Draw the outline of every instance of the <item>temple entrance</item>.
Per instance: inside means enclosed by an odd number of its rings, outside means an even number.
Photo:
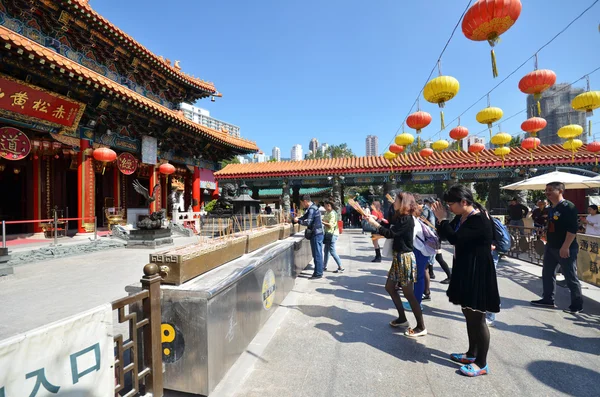
[[[11,221],[30,219],[32,214],[28,213],[27,205],[32,203],[29,199],[24,199],[32,196],[28,191],[28,182],[31,171],[30,161],[24,160],[18,160],[20,161],[0,162],[0,220]],[[5,226],[7,235],[13,234],[30,233],[34,229],[32,224],[10,224]]]

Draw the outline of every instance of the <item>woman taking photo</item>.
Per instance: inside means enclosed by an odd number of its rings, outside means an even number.
[[[480,376],[488,373],[487,356],[490,340],[490,335],[485,319],[486,312],[499,313],[500,301],[496,276],[492,255],[493,225],[492,221],[481,205],[474,201],[471,191],[461,185],[455,185],[445,193],[444,200],[449,206],[451,212],[457,216],[451,221],[446,220],[446,211],[440,202],[435,202],[432,208],[438,220],[437,230],[440,237],[446,240],[455,247],[452,276],[447,293],[450,302],[461,306],[466,319],[469,345],[467,353],[451,353],[451,359],[456,362],[466,364],[459,369],[463,374],[469,376]]]
[[[409,337],[417,337],[427,335],[427,331],[424,323],[422,311],[414,293],[414,283],[416,279],[416,261],[413,251],[413,234],[415,226],[413,217],[419,212],[414,197],[408,193],[398,193],[393,204],[394,214],[388,220],[388,226],[382,226],[371,217],[367,218],[372,225],[377,228],[377,233],[389,239],[393,239],[393,258],[385,287],[393,302],[398,312],[398,318],[390,322],[391,327],[409,327],[404,334]],[[410,328],[399,293],[398,288],[402,289],[404,296],[409,302],[417,323],[416,328]]]
[[[341,266],[341,261],[336,251],[336,243],[339,236],[338,220],[339,220],[337,213],[335,210],[331,201],[325,200],[324,207],[326,212],[323,218],[322,222],[325,227],[324,232],[325,233],[323,242],[324,246],[324,271],[326,271],[330,253],[337,264],[338,268],[334,273],[343,272],[345,269]]]

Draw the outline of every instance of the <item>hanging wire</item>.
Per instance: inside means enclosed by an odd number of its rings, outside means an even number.
[[[560,31],[555,35],[547,42],[538,49],[533,55],[528,58],[522,63],[514,70],[485,94],[478,99],[457,117],[448,124],[451,124],[470,110],[482,100],[489,96],[496,89],[505,82],[524,66],[532,59],[536,57],[538,53],[546,47],[562,34],[578,20],[597,4],[600,0],[595,0],[595,1],[570,22]],[[442,129],[433,135],[429,138],[432,139],[441,134],[444,130]],[[581,79],[576,80],[580,81]]]
[[[415,106],[418,102],[420,97],[423,92],[426,85],[435,71],[441,59],[454,35],[460,24],[464,16],[470,7],[473,0],[469,0],[467,5],[458,20],[440,54],[434,66],[428,76],[425,82],[419,92],[416,98],[404,119],[402,123],[403,125],[412,112]],[[386,147],[386,151],[389,146],[394,140],[395,135],[397,135],[400,130],[399,127],[391,140]]]

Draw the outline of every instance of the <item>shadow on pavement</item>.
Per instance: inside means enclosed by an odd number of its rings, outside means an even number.
[[[591,391],[598,390],[598,380],[600,377],[600,373],[586,367],[572,364],[553,361],[534,361],[527,366],[527,370],[538,380],[544,384],[560,392],[570,396],[583,397],[592,396]]]
[[[345,309],[333,306],[328,307],[309,305],[300,305],[296,308],[308,316],[316,318],[323,317],[332,319],[340,324],[322,323],[316,324],[316,328],[327,332],[340,343],[364,343],[401,360],[409,362],[432,363],[451,368],[457,369],[457,365],[448,358],[448,353],[431,348],[417,341],[398,334],[399,328],[397,332],[387,324],[395,318],[387,314],[373,312],[359,313],[351,312]]]

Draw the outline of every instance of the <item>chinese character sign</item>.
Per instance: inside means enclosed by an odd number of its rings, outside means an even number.
[[[123,152],[118,156],[117,160],[117,164],[118,168],[123,174],[127,175],[131,175],[136,171],[138,164],[137,160],[131,153]]]
[[[21,131],[15,128],[9,127],[2,127],[0,130],[0,157],[10,160],[19,160],[25,158],[30,152],[31,148],[31,144],[28,137]]]
[[[0,396],[7,397],[34,396],[73,396],[77,395],[93,397],[114,396],[114,366],[112,316],[112,306],[107,304],[83,313],[5,340],[0,343]]]
[[[155,165],[157,162],[157,139],[149,136],[142,136],[142,163],[147,164]]]
[[[82,115],[85,109],[85,105],[69,98],[43,89],[39,87],[20,81],[4,75],[0,74],[0,114],[10,117],[27,121],[36,121],[57,128],[73,131],[77,128]]]

